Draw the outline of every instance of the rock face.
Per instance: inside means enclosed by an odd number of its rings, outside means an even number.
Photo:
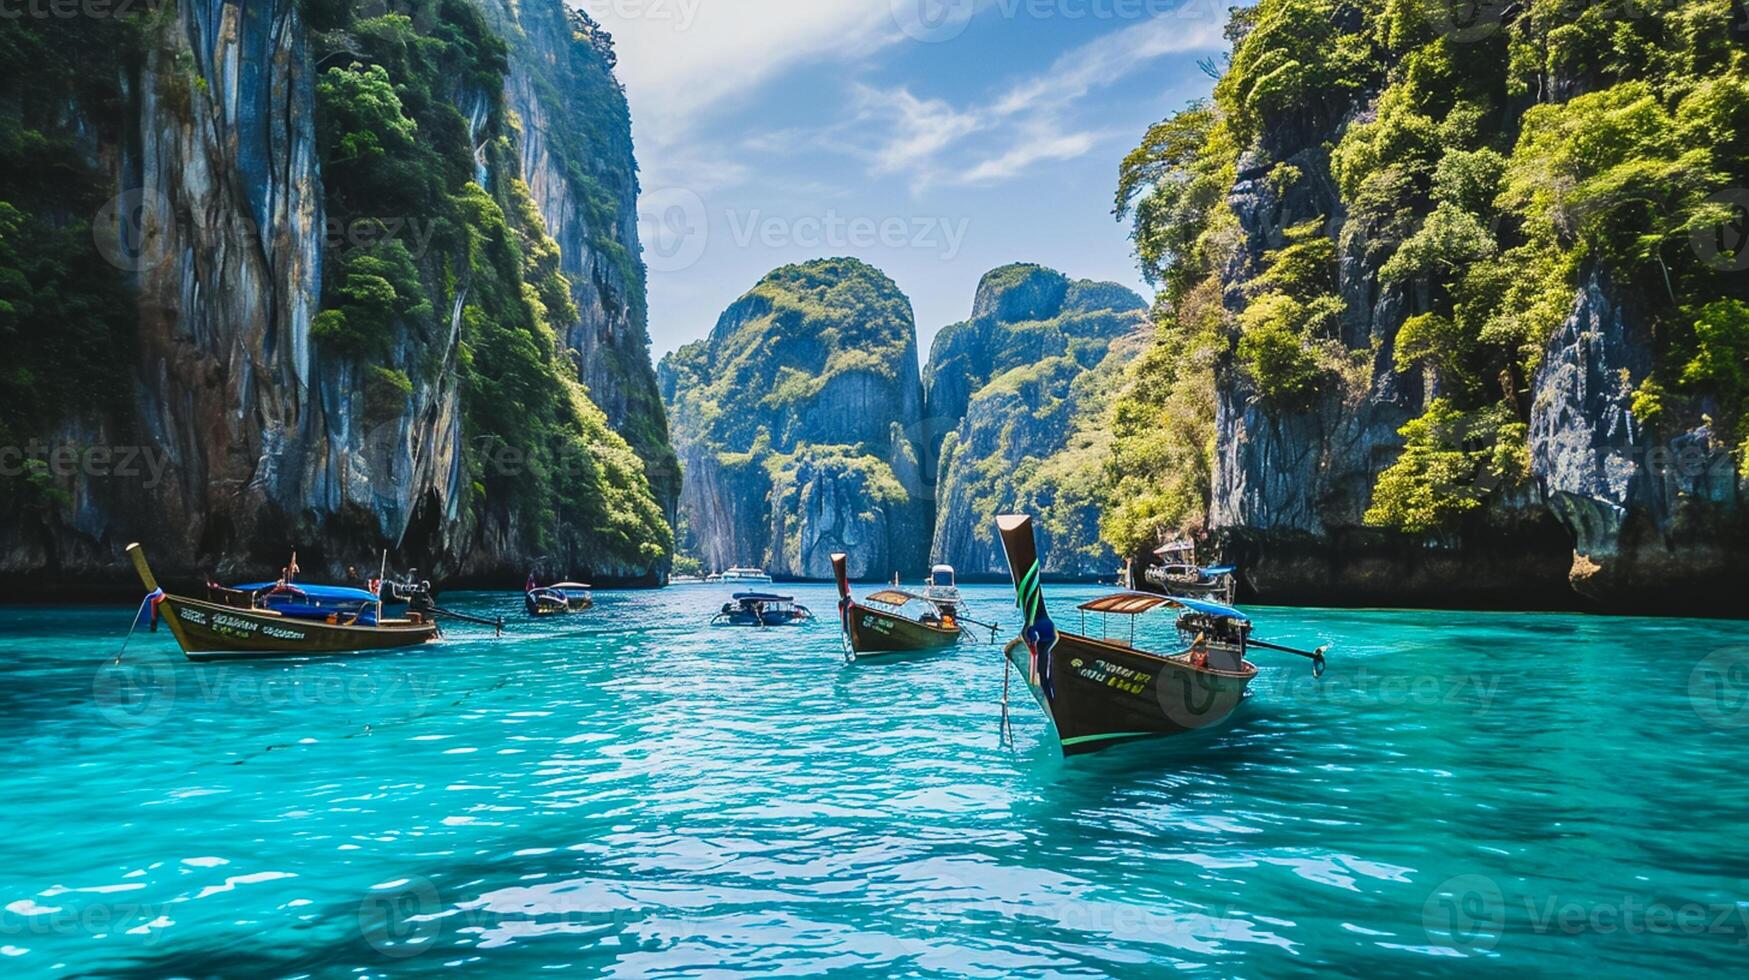
[[[484,493],[461,366],[477,354],[462,342],[484,285],[426,262],[419,271],[443,297],[425,329],[399,323],[381,360],[340,355],[313,336],[332,242],[318,142],[317,78],[338,63],[327,35],[320,72],[306,3],[186,0],[144,29],[138,59],[123,59],[123,119],[94,114],[72,97],[65,109],[95,168],[121,192],[121,207],[98,215],[99,244],[144,227],[146,244],[119,261],[138,296],[137,350],[126,378],[134,410],[114,417],[79,414],[43,436],[50,445],[133,445],[165,460],[164,470],[132,479],[72,474],[61,481],[68,505],[14,515],[0,534],[0,573],[39,585],[73,578],[126,580],[120,549],[131,539],[147,542],[161,576],[252,575],[275,569],[294,546],[308,575],[330,575],[383,549],[431,575],[518,579],[553,542],[526,512],[496,508]],[[636,188],[623,95],[612,77],[610,43],[556,0],[481,4],[509,43],[508,76],[458,78],[446,87],[458,126],[446,151],[471,155],[487,197],[511,202],[526,179],[539,213],[509,215],[510,230],[538,250],[547,225],[555,230],[577,317],[554,328],[587,389],[571,416],[610,459],[580,479],[624,484],[643,526],[632,544],[566,521],[564,501],[557,508],[560,540],[595,543],[594,557],[572,568],[610,580],[655,581],[667,567],[660,513],[677,484],[648,361],[634,214]],[[596,404],[651,466],[653,481],[612,432],[592,428]],[[598,197],[588,199],[579,188],[594,178]]]
[[[1735,457],[1705,425],[1663,436],[1639,425],[1628,410],[1633,390],[1651,369],[1653,357],[1644,325],[1618,298],[1607,277],[1594,273],[1586,280],[1569,316],[1549,342],[1535,380],[1530,435],[1532,470],[1547,508],[1574,537],[1570,582],[1580,594],[1606,603],[1655,603],[1713,612],[1736,605],[1741,583],[1749,579],[1749,557],[1744,550],[1743,504]]]
[[[1359,235],[1343,236],[1346,209],[1330,177],[1325,133],[1298,134],[1314,145],[1294,146],[1292,134],[1274,134],[1271,152],[1308,176],[1279,191],[1255,155],[1246,155],[1227,200],[1243,237],[1221,279],[1227,307],[1242,310],[1268,250],[1283,247],[1283,230],[1325,216],[1327,234],[1340,243],[1335,288],[1347,305],[1341,328],[1344,347],[1373,351],[1360,384],[1329,384],[1304,411],[1283,411],[1260,401],[1240,373],[1229,365],[1217,371],[1215,456],[1207,522],[1226,560],[1240,564],[1248,592],[1265,601],[1337,604],[1561,607],[1576,601],[1563,581],[1571,542],[1534,487],[1492,495],[1488,506],[1454,533],[1426,539],[1368,526],[1363,521],[1379,473],[1395,460],[1404,442],[1397,430],[1422,412],[1428,394],[1420,376],[1398,374],[1393,367],[1393,345],[1411,304],[1404,287],[1381,284],[1378,269],[1385,256],[1367,257]]]
[[[1076,281],[1041,266],[1017,264],[990,271],[979,283],[970,320],[947,327],[937,335],[925,373],[931,446],[924,472],[935,475],[935,513],[932,559],[952,563],[963,576],[1001,576],[1008,570],[993,528],[992,515],[1017,510],[1035,514],[1046,572],[1078,576],[1111,574],[1118,558],[1100,541],[1095,483],[1104,439],[1099,419],[1118,372],[1146,341],[1145,301],[1116,284]]]
[[[583,13],[570,13],[561,3],[492,0],[482,4],[495,30],[509,42],[512,51],[504,99],[519,121],[520,168],[560,255],[560,270],[569,281],[578,318],[560,326],[565,346],[576,353],[580,379],[613,426],[646,462],[652,487],[671,518],[678,501],[680,477],[650,356],[644,279],[637,228],[637,173],[627,101],[613,70],[616,60],[610,36]]]
[[[1362,520],[1379,476],[1403,451],[1399,429],[1440,393],[1433,373],[1397,373],[1392,360],[1399,333],[1410,313],[1427,309],[1425,281],[1384,282],[1380,269],[1401,239],[1378,229],[1354,227],[1333,179],[1329,147],[1378,112],[1377,91],[1366,92],[1316,126],[1265,126],[1257,145],[1241,155],[1225,204],[1237,222],[1237,242],[1216,274],[1228,312],[1241,312],[1256,293],[1270,251],[1284,248],[1286,229],[1316,220],[1336,246],[1335,291],[1346,307],[1338,328],[1342,347],[1365,362],[1351,379],[1328,382],[1309,407],[1292,410],[1266,405],[1230,360],[1217,368],[1216,440],[1207,528],[1228,559],[1241,564],[1249,594],[1261,600],[1337,604],[1572,607],[1716,613],[1741,603],[1734,596],[1749,573],[1749,519],[1729,440],[1711,431],[1703,416],[1653,432],[1638,424],[1628,410],[1632,393],[1655,367],[1649,318],[1636,309],[1633,289],[1615,282],[1594,262],[1584,264],[1565,319],[1548,339],[1527,390],[1513,393],[1528,419],[1529,479],[1520,486],[1495,490],[1455,527],[1437,534],[1412,535],[1370,527]],[[1285,170],[1298,177],[1283,188],[1270,175]]]
[[[776,269],[725,311],[707,339],[684,346],[662,360],[658,371],[685,477],[680,508],[682,547],[716,570],[743,564],[761,564],[776,576],[830,578],[830,553],[849,553],[853,576],[883,578],[897,571],[913,574],[927,559],[929,501],[921,482],[923,399],[917,368],[915,329],[909,302],[886,275],[859,261],[839,257]]]

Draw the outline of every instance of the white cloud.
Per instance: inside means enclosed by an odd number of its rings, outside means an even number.
[[[962,137],[972,133],[983,125],[976,114],[956,111],[946,100],[917,98],[906,88],[884,91],[859,84],[856,88],[857,116],[859,122],[877,119],[883,120],[890,128],[886,139],[874,149],[872,168],[875,174],[900,172],[932,158]]]
[[[617,74],[626,86],[639,142],[665,148],[687,140],[690,125],[707,109],[748,93],[797,66],[828,59],[857,59],[901,37],[886,0],[569,0],[602,23],[614,37],[619,59]]]
[[[1194,1],[1179,12],[1163,14],[1109,33],[1062,54],[1047,69],[1017,81],[986,103],[960,108],[943,99],[920,99],[905,86],[882,90],[858,84],[855,90],[855,113],[850,122],[831,128],[832,141],[867,159],[871,175],[910,172],[915,192],[936,184],[987,184],[1020,176],[1037,163],[1072,159],[1090,152],[1101,137],[1075,125],[1074,108],[1087,96],[1143,69],[1163,56],[1224,47],[1220,19],[1209,17]]]
[[[1018,176],[1036,162],[1072,159],[1090,152],[1097,139],[1093,133],[1072,133],[1058,136],[1034,134],[1005,152],[977,164],[956,179],[955,183],[970,184],[990,183]]]

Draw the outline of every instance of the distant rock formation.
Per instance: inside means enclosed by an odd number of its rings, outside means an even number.
[[[782,577],[829,578],[831,552],[846,551],[857,578],[918,573],[927,559],[930,505],[921,468],[923,401],[910,302],[882,272],[855,259],[835,258],[782,267],[769,274],[724,312],[707,339],[684,346],[663,359],[657,372],[685,476],[680,509],[680,547],[714,569],[755,563]]]
[[[935,479],[934,559],[951,563],[964,575],[1001,575],[1008,571],[990,520],[995,513],[1023,510],[1036,516],[1045,571],[1074,576],[1111,575],[1119,563],[1115,554],[1099,540],[1097,478],[1104,435],[1100,417],[1119,370],[1146,342],[1146,303],[1135,293],[1117,284],[1075,280],[1038,265],[1014,264],[991,271],[979,283],[970,320],[947,327],[936,336],[924,377],[930,438],[927,471]]]

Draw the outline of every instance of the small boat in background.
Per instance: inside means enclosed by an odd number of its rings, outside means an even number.
[[[815,617],[806,606],[795,603],[793,597],[761,592],[735,593],[731,602],[725,603],[712,618],[711,624],[725,626],[757,626],[764,627],[800,624]]]
[[[695,575],[678,574],[669,576],[668,585],[680,585],[703,584],[706,580]]]
[[[734,567],[708,580],[728,584],[771,584],[773,580],[771,576],[762,569],[747,567]]]
[[[1153,552],[1166,564],[1149,566],[1144,572],[1144,581],[1170,596],[1203,599],[1230,606],[1235,601],[1237,568],[1233,564],[1204,567],[1197,564],[1194,541],[1181,539],[1168,542]]]
[[[567,614],[587,610],[593,606],[591,586],[573,582],[566,582],[545,586],[539,586],[532,572],[525,583],[525,607],[529,615],[539,617]]]
[[[896,654],[938,650],[958,644],[963,632],[957,588],[950,597],[910,592],[898,587],[886,587],[858,601],[852,598],[847,573],[847,556],[837,552],[831,559],[840,599],[839,606],[841,628],[849,651],[846,656]],[[919,609],[914,615],[906,615],[906,608]],[[951,586],[952,570],[948,568],[948,581]]]
[[[311,656],[354,653],[414,646],[439,638],[438,626],[430,616],[410,611],[406,618],[385,618],[381,593],[348,587],[296,584],[296,556],[279,582],[229,588],[210,582],[206,601],[164,592],[155,578],[139,543],[126,547],[135,569],[149,593],[144,605],[149,607],[155,630],[161,605],[165,622],[189,660]]]
[[[928,581],[922,593],[925,598],[934,601],[946,601],[956,603],[960,601],[961,595],[957,587],[955,571],[952,565],[938,563],[932,566]]]
[[[1138,592],[1120,592],[1080,604],[1082,633],[1060,632],[1046,611],[1040,579],[1041,571],[1029,516],[1008,514],[996,520],[1024,621],[1023,634],[1005,647],[1005,669],[1017,668],[1055,728],[1064,755],[1084,754],[1122,741],[1187,732],[1219,723],[1239,704],[1258,669],[1245,658],[1251,648],[1275,650],[1312,659],[1314,675],[1322,675],[1325,647],[1309,653],[1252,639],[1250,618],[1235,609],[1208,601]],[[1177,624],[1181,634],[1195,634],[1187,648],[1176,653],[1157,653],[1135,647],[1135,617],[1161,607],[1186,610]],[[1115,637],[1103,626],[1099,637],[1086,634],[1086,613],[1128,617],[1128,635]]]

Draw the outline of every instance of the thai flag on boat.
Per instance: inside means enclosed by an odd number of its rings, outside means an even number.
[[[166,597],[162,588],[156,588],[147,595],[142,603],[142,610],[139,619],[148,620],[152,631],[156,632],[158,617],[158,605],[164,601]]]
[[[537,586],[537,581],[535,573],[531,571],[529,574],[525,583],[525,592],[533,591]]]

